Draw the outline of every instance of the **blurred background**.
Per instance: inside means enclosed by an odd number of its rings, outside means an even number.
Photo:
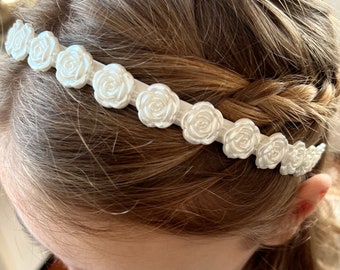
[[[63,269],[65,269],[57,264],[53,264],[53,266],[44,266],[44,262],[48,259],[49,255],[42,251],[41,248],[35,246],[27,237],[18,223],[14,214],[11,206],[1,189],[0,185],[0,270],[14,270]],[[11,26],[14,20],[9,14],[8,10],[11,5],[18,0],[0,0],[0,53],[3,53],[3,45],[8,28]],[[327,2],[331,5],[334,12],[338,19],[340,20],[340,0],[328,0]],[[334,170],[330,172],[336,177],[339,177],[338,173],[340,170],[334,168],[340,168],[340,164],[339,159],[335,159],[329,158],[328,162],[332,163]],[[336,149],[340,150],[340,128],[336,127],[337,132],[332,141],[333,141],[332,149]],[[24,0],[29,3],[32,3],[36,0]],[[335,206],[340,210],[339,203]],[[340,29],[338,29],[339,35],[340,38]]]
[[[0,30],[1,31],[0,34],[1,34],[0,38],[0,42],[3,43],[4,39],[4,34],[7,29],[11,23],[12,21],[12,19],[7,11],[6,4],[5,6],[4,2],[7,3],[7,1],[0,1],[0,16],[1,20],[0,21],[2,24],[2,26]]]

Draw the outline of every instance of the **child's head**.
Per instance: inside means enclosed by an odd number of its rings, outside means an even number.
[[[93,88],[87,85],[80,89],[66,89],[57,80],[54,69],[44,72],[33,71],[25,61],[17,62],[7,56],[1,56],[0,75],[1,162],[1,182],[29,230],[62,259],[83,270],[94,269],[213,269],[239,270],[249,260],[245,269],[294,269],[314,269],[316,246],[311,225],[317,218],[312,213],[330,185],[329,176],[319,173],[323,161],[309,173],[302,176],[282,175],[279,168],[262,170],[256,167],[254,155],[244,159],[227,159],[218,141],[208,145],[192,145],[184,140],[181,129],[174,125],[165,129],[149,128],[142,124],[133,105],[121,110],[103,108],[93,96]],[[326,142],[327,130],[335,110],[335,102],[340,90],[337,76],[339,59],[333,25],[327,8],[319,1],[268,1],[197,1],[187,0],[56,1],[44,0],[30,8],[21,8],[16,14],[26,22],[31,23],[37,33],[47,30],[53,32],[63,46],[83,45],[95,60],[105,64],[120,63],[137,79],[148,84],[160,82],[166,84],[182,99],[193,104],[202,101],[209,101],[231,122],[247,117],[258,126],[262,134],[282,133],[291,145],[300,140],[308,146]],[[300,268],[292,258],[303,259]],[[322,230],[323,221],[320,217],[317,229]]]

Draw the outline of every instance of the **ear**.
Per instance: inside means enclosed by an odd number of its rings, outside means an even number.
[[[262,244],[269,246],[282,245],[293,237],[296,233],[301,225],[314,211],[319,203],[324,197],[328,191],[331,185],[332,181],[331,177],[327,174],[318,174],[304,181],[300,186],[293,200],[290,210],[286,216],[281,224],[281,232],[270,239],[265,240]]]

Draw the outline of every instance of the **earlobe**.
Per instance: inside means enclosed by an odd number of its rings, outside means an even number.
[[[292,202],[291,209],[287,215],[284,219],[282,223],[282,233],[273,237],[261,244],[272,246],[277,245],[282,245],[294,236],[303,222],[313,213],[319,203],[325,196],[329,189],[331,185],[332,181],[331,177],[327,174],[318,174],[308,179],[303,183],[300,186]]]

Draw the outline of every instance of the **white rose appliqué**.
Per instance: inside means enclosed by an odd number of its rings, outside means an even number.
[[[303,161],[304,161],[306,148],[305,147],[305,143],[298,141],[293,145],[289,145],[288,150],[285,157],[283,159],[281,163],[280,172],[282,175],[295,174],[297,169],[302,165]]]
[[[206,145],[210,144],[216,140],[218,136],[219,132],[222,127],[224,119],[220,111],[214,108],[212,104],[208,102],[199,102],[192,106],[191,110],[187,112],[183,118],[182,117],[181,125],[183,129],[183,135],[186,140],[190,143],[195,144],[202,144]]]
[[[33,70],[42,71],[44,72],[50,69],[53,65],[60,50],[60,46],[58,41],[56,37],[50,31],[46,31],[41,33],[31,41],[31,44],[29,52],[28,63]]]
[[[158,83],[156,84],[150,85],[147,89],[139,94],[136,100],[136,106],[138,110],[138,114],[139,118],[143,124],[149,127],[167,128],[175,122],[177,113],[178,113],[180,106],[180,100],[178,96],[167,86],[163,84]]]
[[[223,150],[226,156],[230,158],[238,158],[245,159],[255,152],[257,146],[259,142],[260,131],[256,125],[249,119],[241,119],[236,121],[233,128],[229,129],[226,133],[224,137],[224,141]]]
[[[300,167],[296,169],[295,175],[298,176],[304,175],[305,174],[311,171],[316,165],[320,159],[326,148],[326,145],[323,143],[316,147],[313,145],[309,147],[305,150],[305,156],[303,161]]]
[[[261,142],[259,148],[257,149],[256,156],[257,156],[256,160],[256,164],[258,168],[265,169],[274,169],[282,160],[286,154],[286,153],[288,149],[288,142],[284,135],[280,133],[276,133],[272,135],[266,140],[262,141]]]
[[[90,77],[92,69],[92,65],[93,59],[91,55],[86,51],[84,47],[77,45],[72,45],[65,50],[59,53],[57,59],[56,63],[56,67],[57,71],[56,76],[58,80],[64,87],[81,88],[86,85]]]
[[[94,95],[99,104],[107,108],[121,109],[127,106],[131,99],[132,92],[134,88],[134,79],[132,75],[122,66],[118,64],[110,64],[101,70],[95,73],[93,81]]]
[[[27,57],[31,40],[33,39],[35,34],[34,31],[33,27],[29,24],[24,24],[22,20],[17,20],[13,26],[8,32],[7,38],[5,44],[5,48],[8,54],[8,55],[12,56],[15,60],[23,60]]]

